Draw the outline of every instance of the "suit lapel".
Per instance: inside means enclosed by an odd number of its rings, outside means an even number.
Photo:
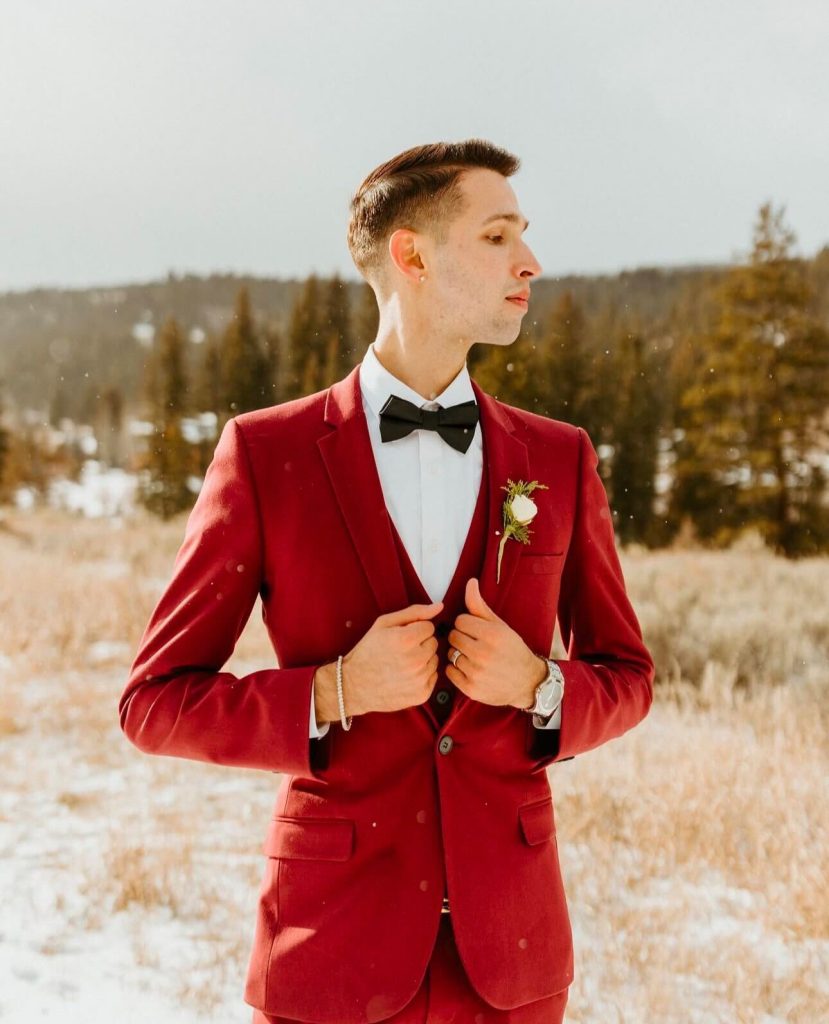
[[[503,605],[512,583],[519,558],[520,544],[513,541],[505,544],[501,562],[500,579],[496,584],[497,553],[503,530],[503,503],[506,497],[505,487],[509,478],[515,481],[529,478],[529,464],[527,447],[515,434],[515,428],[508,414],[500,403],[481,389],[475,381],[470,379],[481,411],[481,428],[484,441],[484,472],[488,474],[489,500],[485,546],[479,583],[484,601],[498,614]]]
[[[399,563],[380,481],[373,453],[359,385],[359,364],[344,378],[330,386],[326,400],[324,415],[325,421],[336,429],[318,439],[317,443],[359,561],[366,575],[382,614],[407,606],[408,602],[405,583]]]

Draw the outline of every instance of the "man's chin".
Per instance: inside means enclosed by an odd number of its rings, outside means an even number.
[[[520,327],[517,331],[512,325],[509,329],[504,331],[500,337],[496,339],[493,339],[493,344],[497,344],[503,346],[510,346],[517,340],[520,335]]]

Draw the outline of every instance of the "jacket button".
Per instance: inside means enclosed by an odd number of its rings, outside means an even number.
[[[449,622],[441,621],[436,624],[435,631],[436,636],[443,638],[446,637],[451,629],[451,625]]]
[[[436,691],[436,699],[439,704],[445,704],[449,699],[450,695],[448,690],[444,689],[440,689]]]
[[[453,749],[453,739],[447,735],[440,738],[438,748],[441,754],[447,754]]]

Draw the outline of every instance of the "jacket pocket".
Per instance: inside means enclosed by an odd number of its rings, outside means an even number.
[[[552,796],[521,805],[518,810],[521,830],[525,841],[530,845],[536,845],[554,838],[555,834],[555,825]]]
[[[264,845],[264,853],[269,857],[296,859],[342,861],[347,860],[353,852],[355,825],[351,819],[337,818],[297,818],[278,816],[271,821]]]
[[[541,573],[560,573],[562,569],[566,551],[546,553],[530,552],[521,552],[517,567],[517,573],[530,573],[534,574]]]

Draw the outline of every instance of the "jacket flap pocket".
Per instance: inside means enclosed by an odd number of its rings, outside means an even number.
[[[565,556],[565,551],[547,553],[529,552],[521,552],[518,564],[518,571],[532,573],[557,573],[561,572]]]
[[[541,843],[550,839],[555,835],[555,825],[552,796],[541,800],[525,804],[519,807],[519,818],[524,838],[528,844],[533,845]]]
[[[271,821],[264,845],[264,853],[270,857],[324,860],[347,860],[353,851],[354,823],[351,819],[325,818],[292,818],[280,815]]]

